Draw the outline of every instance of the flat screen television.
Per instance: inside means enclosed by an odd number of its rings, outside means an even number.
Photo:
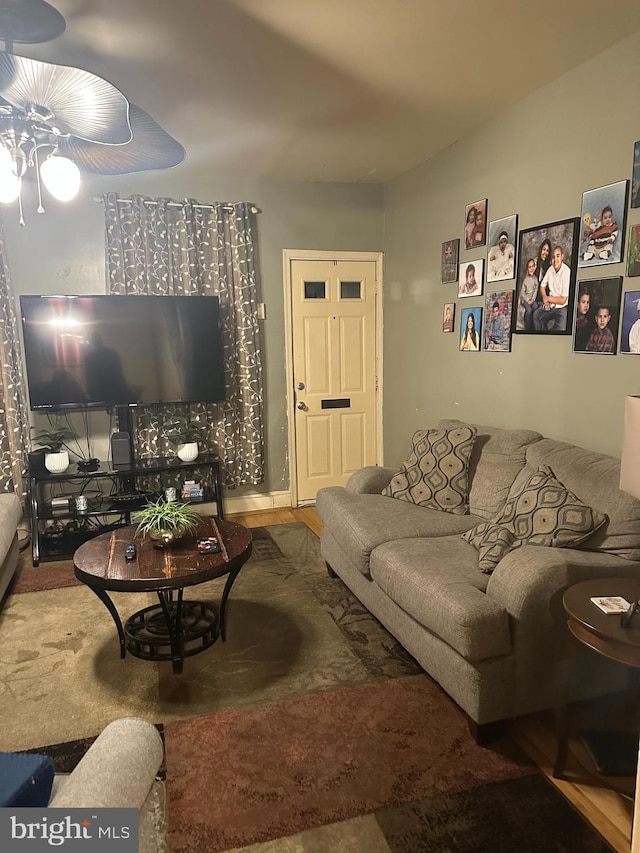
[[[52,410],[106,408],[127,405],[162,403],[216,402],[225,399],[223,352],[218,298],[211,296],[34,296],[20,296],[27,380],[31,410]]]

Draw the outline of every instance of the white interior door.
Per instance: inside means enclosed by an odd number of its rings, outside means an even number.
[[[376,261],[292,260],[290,272],[291,289],[292,351],[294,398],[295,470],[298,503],[313,501],[319,488],[334,485],[343,485],[357,468],[377,462],[377,408],[376,355],[377,266]]]

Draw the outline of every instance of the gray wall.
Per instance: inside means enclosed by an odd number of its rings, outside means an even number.
[[[471,136],[385,186],[384,419],[385,461],[393,466],[404,458],[412,431],[431,426],[443,416],[509,427],[529,427],[549,436],[619,456],[625,395],[640,393],[640,358],[630,355],[573,354],[570,336],[514,335],[512,353],[459,353],[459,308],[484,304],[482,298],[458,300],[456,284],[440,284],[441,242],[463,236],[464,205],[487,196],[490,220],[518,213],[520,229],[580,215],[582,191],[631,177],[634,142],[639,139],[640,35],[636,34],[553,82],[483,126]],[[578,271],[578,280],[625,274],[623,263]],[[457,302],[455,335],[441,332],[443,303]],[[462,262],[486,256],[487,248],[460,252]],[[623,290],[640,290],[640,278],[626,278]],[[640,210],[633,209],[628,218],[627,225],[640,222]]]
[[[103,207],[91,199],[111,190],[125,196],[135,192],[155,197],[195,198],[202,202],[247,200],[255,203],[262,212],[257,217],[259,277],[259,300],[266,303],[266,320],[262,325],[262,347],[265,376],[266,482],[254,491],[278,491],[289,487],[287,447],[282,249],[296,249],[380,251],[382,247],[382,186],[359,184],[275,183],[214,174],[206,164],[188,163],[174,170],[118,178],[84,179],[80,197],[66,205],[51,201],[44,216],[38,216],[30,198],[25,203],[26,228],[18,227],[16,205],[3,208],[8,259],[16,295],[31,293],[105,293]],[[105,457],[108,422],[103,414],[92,417],[92,432],[101,437],[92,452]],[[243,488],[233,493],[240,496],[250,490]],[[40,424],[41,415],[33,419]]]

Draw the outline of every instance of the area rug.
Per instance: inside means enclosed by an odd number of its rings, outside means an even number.
[[[228,640],[186,661],[184,675],[174,676],[169,665],[119,657],[115,628],[104,607],[87,587],[75,583],[70,563],[44,564],[34,570],[25,560],[0,616],[0,683],[0,749],[47,751],[67,772],[110,720],[130,714],[155,722],[164,735],[171,851],[178,853],[236,850],[386,853],[393,851],[575,851],[601,853],[609,849],[507,739],[483,750],[472,741],[461,711],[337,579],[328,578],[316,536],[302,523],[254,529],[254,554],[238,577],[227,607]],[[123,617],[145,604],[144,596],[121,595],[113,597]],[[199,585],[197,598],[219,602],[223,581]],[[543,828],[544,846],[535,840]]]

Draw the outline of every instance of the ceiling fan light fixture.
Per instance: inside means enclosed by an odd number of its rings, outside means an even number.
[[[4,145],[0,144],[0,203],[12,203],[17,199],[20,193],[21,185],[21,180],[15,173],[13,160],[10,153]]]
[[[4,51],[0,50],[0,204],[19,200],[21,226],[25,224],[22,209],[22,177],[35,177],[38,203],[37,212],[44,213],[41,184],[59,201],[70,201],[80,189],[80,170],[100,175],[120,175],[153,169],[165,169],[180,164],[185,158],[185,149],[155,122],[145,111],[131,104],[123,93],[103,78],[82,69],[40,61],[17,55],[13,52],[14,43],[36,43],[58,37],[65,29],[64,19],[46,0],[0,0],[0,40],[4,40]]]
[[[81,181],[80,171],[77,165],[68,158],[54,155],[50,155],[40,166],[40,175],[44,185],[54,198],[60,201],[65,202],[72,200],[78,193]]]

